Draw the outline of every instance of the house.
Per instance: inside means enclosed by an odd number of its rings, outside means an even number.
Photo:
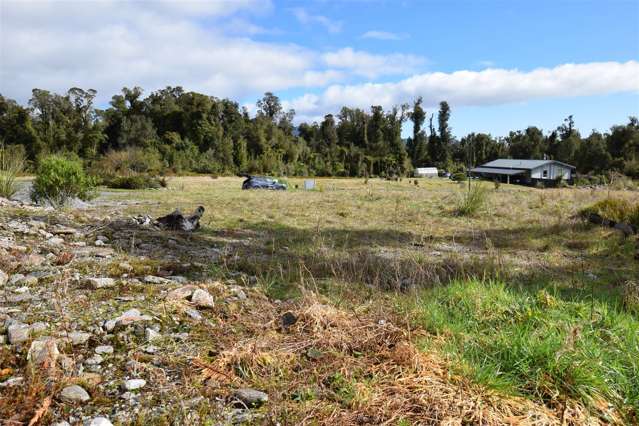
[[[436,167],[419,167],[415,169],[414,176],[417,177],[438,177],[438,171]]]
[[[472,176],[493,180],[497,180],[509,183],[514,183],[535,184],[539,182],[549,184],[557,181],[561,179],[568,182],[572,182],[573,176],[576,168],[574,166],[554,160],[501,159],[498,159],[487,163],[483,165],[469,170]]]

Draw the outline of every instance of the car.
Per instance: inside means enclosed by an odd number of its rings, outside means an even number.
[[[288,186],[272,178],[262,176],[242,175],[246,178],[242,185],[242,190],[253,189],[282,190],[286,190]]]

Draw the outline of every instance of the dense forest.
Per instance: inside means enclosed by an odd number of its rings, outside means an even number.
[[[437,114],[428,115],[422,106],[422,99],[418,98],[410,105],[401,105],[385,111],[381,106],[371,106],[370,111],[345,107],[336,115],[327,114],[321,122],[294,124],[295,110],[285,111],[278,97],[268,92],[257,103],[257,114],[253,117],[236,102],[184,90],[180,87],[168,87],[144,97],[142,89],[135,87],[113,96],[109,107],[103,110],[94,106],[96,91],[73,88],[63,95],[35,88],[26,107],[0,95],[0,144],[23,150],[33,168],[44,154],[59,153],[78,156],[89,166],[99,163],[102,158],[133,150],[146,160],[152,159],[163,172],[229,174],[243,172],[279,175],[350,176],[399,176],[409,174],[413,167],[433,165],[445,170],[456,171],[497,158],[555,159],[575,165],[580,173],[598,174],[613,170],[639,179],[639,120],[631,116],[628,123],[614,126],[606,133],[593,131],[585,137],[576,131],[572,115],[555,129],[545,132],[535,126],[512,131],[506,137],[496,138],[484,133],[472,133],[459,139],[455,137],[449,124],[451,110],[447,102],[441,102]],[[412,136],[402,140],[402,125],[408,121],[412,122]]]

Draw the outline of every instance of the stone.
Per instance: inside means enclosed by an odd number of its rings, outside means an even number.
[[[200,289],[196,289],[193,293],[191,297],[191,302],[195,305],[199,307],[208,308],[214,308],[214,298],[206,290]]]
[[[0,383],[0,388],[5,387],[15,386],[22,385],[24,381],[24,377],[13,377],[1,382]]]
[[[136,322],[145,321],[149,321],[153,318],[147,315],[142,315],[138,309],[130,309],[122,314],[117,318],[115,320],[115,328],[125,326],[132,324]]]
[[[242,388],[234,391],[233,396],[238,400],[244,405],[248,407],[258,407],[262,405],[268,401],[268,395],[264,392],[253,389],[247,388]]]
[[[10,285],[14,285],[18,284],[21,280],[25,278],[25,275],[21,274],[18,273],[11,276],[10,280],[9,278],[9,283]]]
[[[125,380],[123,383],[123,388],[128,391],[130,391],[137,390],[143,388],[146,384],[146,380],[142,379],[128,379],[130,380]]]
[[[150,342],[161,338],[162,336],[160,333],[152,329],[147,327],[145,330],[145,339]]]
[[[282,315],[281,320],[283,328],[287,328],[293,325],[297,322],[297,317],[291,312],[287,312]]]
[[[94,243],[94,245],[98,247],[106,245],[105,244],[105,242],[101,240],[96,240]]]
[[[88,393],[81,386],[77,385],[72,385],[64,388],[61,393],[60,396],[63,401],[73,403],[90,401],[90,397]]]
[[[58,237],[54,237],[49,239],[45,242],[49,245],[54,246],[58,246],[64,244],[65,240],[62,238]]]
[[[87,359],[86,359],[84,363],[87,365],[93,365],[91,366],[100,365],[103,361],[103,357],[98,354],[97,354],[93,356]]]
[[[183,311],[191,318],[195,320],[199,321],[203,319],[202,315],[196,309],[188,308]]]
[[[128,272],[132,272],[134,269],[129,263],[125,262],[121,262],[118,266],[122,271]]]
[[[84,426],[113,426],[113,425],[108,418],[104,417],[96,417],[87,422],[85,422]]]
[[[165,298],[168,300],[174,300],[179,301],[191,297],[194,292],[198,287],[194,285],[186,285],[188,286],[183,286],[170,291]]]
[[[58,421],[60,422],[53,423],[52,426],[72,426],[66,421]]]
[[[96,346],[95,351],[96,353],[101,355],[104,354],[112,354],[114,350],[115,349],[111,346],[107,345],[102,345],[97,347]]]
[[[105,243],[107,243],[109,241],[108,237],[107,237],[103,235],[98,235],[96,238],[97,241],[101,241]]]
[[[31,330],[29,326],[25,324],[17,323],[19,324],[14,324],[8,327],[7,331],[8,339],[10,344],[16,344],[21,343],[29,339],[30,333],[31,335]]]
[[[91,336],[91,334],[86,332],[83,332],[76,331],[68,333],[67,337],[71,340],[72,345],[74,345],[74,346],[83,344],[87,342]]]
[[[46,338],[38,339],[33,341],[27,355],[27,360],[37,367],[48,368],[55,366],[56,363],[60,354],[58,350],[57,343],[55,339],[48,337]]]
[[[233,295],[239,300],[244,300],[248,299],[246,294],[240,286],[231,286],[229,290],[230,290]]]
[[[115,284],[115,280],[111,278],[103,277],[88,277],[84,279],[85,285],[88,285],[94,289],[98,289],[102,288],[113,287]]]
[[[7,273],[0,269],[0,286],[4,286],[7,282],[9,279],[9,277]]]
[[[165,278],[160,277],[156,276],[148,275],[144,277],[144,282],[151,284],[164,284],[171,283],[171,281]]]
[[[38,284],[38,278],[35,276],[31,275],[27,275],[15,283],[18,285],[29,286],[34,286]]]

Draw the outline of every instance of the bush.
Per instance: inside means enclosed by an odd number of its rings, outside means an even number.
[[[639,203],[631,203],[624,199],[607,198],[594,204],[591,206],[584,209],[580,212],[583,217],[586,217],[591,214],[596,214],[605,219],[623,223],[627,223],[639,227]]]
[[[132,190],[145,189],[157,189],[161,187],[166,187],[167,183],[165,178],[160,178],[147,175],[132,175],[130,176],[118,176],[108,179],[103,180],[103,184],[109,188],[120,189],[128,189]]]
[[[465,172],[457,172],[453,174],[452,174],[451,178],[453,181],[460,182],[466,181],[468,178]]]
[[[128,149],[117,151],[110,151],[99,160],[94,166],[93,171],[101,177],[128,176],[141,174],[156,175],[162,171],[163,167],[159,152],[154,149],[128,148]]]
[[[477,214],[487,204],[489,192],[487,188],[479,183],[472,184],[469,189],[464,191],[458,202],[456,213],[460,216],[471,216]]]
[[[17,185],[16,180],[18,175],[24,171],[26,160],[23,146],[8,146],[0,145],[0,197],[11,198],[17,191]]]
[[[88,200],[94,197],[95,193],[95,180],[85,174],[82,165],[79,161],[69,159],[58,155],[54,155],[44,159],[40,162],[32,189],[31,198],[38,203],[47,202],[56,207],[64,206],[71,198],[78,198],[82,200]]]

